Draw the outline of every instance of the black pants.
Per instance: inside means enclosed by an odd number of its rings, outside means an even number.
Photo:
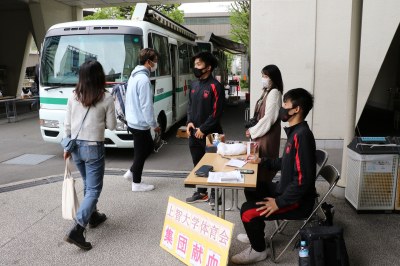
[[[255,203],[261,201],[266,197],[276,197],[276,183],[269,183],[269,185],[259,189],[255,192],[252,193],[251,197],[252,201],[248,201],[243,204],[241,208],[241,218],[252,247],[256,251],[261,252],[266,249],[264,230],[265,226],[265,221],[281,220],[285,219],[292,220],[300,219],[308,217],[311,213],[314,205],[314,201],[303,202],[298,204],[296,204],[280,209],[268,217],[260,216],[260,212],[256,211],[260,206]]]
[[[142,174],[145,161],[152,152],[154,148],[154,145],[150,130],[141,130],[130,128],[129,127],[129,131],[133,134],[134,150],[134,156],[133,163],[130,170],[133,174],[133,183],[140,183],[141,181]]]
[[[192,136],[190,136],[189,139],[189,147],[192,158],[193,164],[196,168],[196,166],[203,156],[204,156],[206,147],[206,140],[205,138],[201,139],[196,138]],[[207,188],[198,188],[197,191],[204,194],[207,192]]]

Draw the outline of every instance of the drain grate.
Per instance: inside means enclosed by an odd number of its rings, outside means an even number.
[[[55,157],[55,155],[50,155],[32,154],[24,154],[20,156],[19,156],[4,162],[1,163],[4,164],[8,164],[27,165],[36,165],[41,163],[53,157]]]
[[[35,180],[13,185],[8,186],[0,187],[0,193],[13,191],[26,188],[42,185],[54,183],[63,181],[64,177],[63,174],[59,176],[54,176],[43,179]],[[154,171],[148,170],[150,171],[144,171],[142,175],[144,177],[155,177],[176,178],[186,178],[190,171]],[[105,169],[105,175],[109,175],[122,176],[127,170],[117,170]],[[73,175],[74,178],[80,178],[79,173],[74,172]]]

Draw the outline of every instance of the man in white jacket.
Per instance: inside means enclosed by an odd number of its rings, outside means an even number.
[[[134,149],[134,156],[133,163],[129,170],[124,174],[124,178],[133,180],[132,187],[132,192],[148,191],[153,190],[154,186],[149,184],[141,183],[141,178],[145,161],[154,149],[152,136],[150,131],[152,127],[155,132],[160,133],[161,130],[154,116],[153,93],[149,77],[151,72],[154,72],[157,68],[158,55],[156,51],[150,48],[141,49],[139,56],[139,65],[133,70],[129,79],[127,87],[125,108],[126,118],[128,124],[129,130],[133,135]]]

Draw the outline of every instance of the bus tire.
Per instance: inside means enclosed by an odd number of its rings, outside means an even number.
[[[166,118],[165,113],[161,112],[158,116],[157,121],[161,129],[161,137],[165,137],[164,136],[166,129]]]

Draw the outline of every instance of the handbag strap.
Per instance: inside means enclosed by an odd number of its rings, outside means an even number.
[[[74,139],[76,140],[82,128],[83,124],[90,109],[90,107],[89,107],[83,119],[77,134],[75,138]]]
[[[256,106],[254,110],[254,114],[253,117],[259,116],[258,115],[259,109],[260,109],[263,101],[268,95],[271,90],[275,88],[274,86],[273,88],[267,89],[264,90],[261,96],[257,102],[256,101]]]
[[[64,180],[68,178],[72,177],[70,166],[70,159],[69,156],[66,160],[65,171],[64,176]]]
[[[254,111],[253,117],[255,117],[255,119],[258,114],[260,108],[262,104],[262,102],[267,94],[269,93],[269,90],[265,89],[262,94],[260,98],[257,100],[256,105]]]

